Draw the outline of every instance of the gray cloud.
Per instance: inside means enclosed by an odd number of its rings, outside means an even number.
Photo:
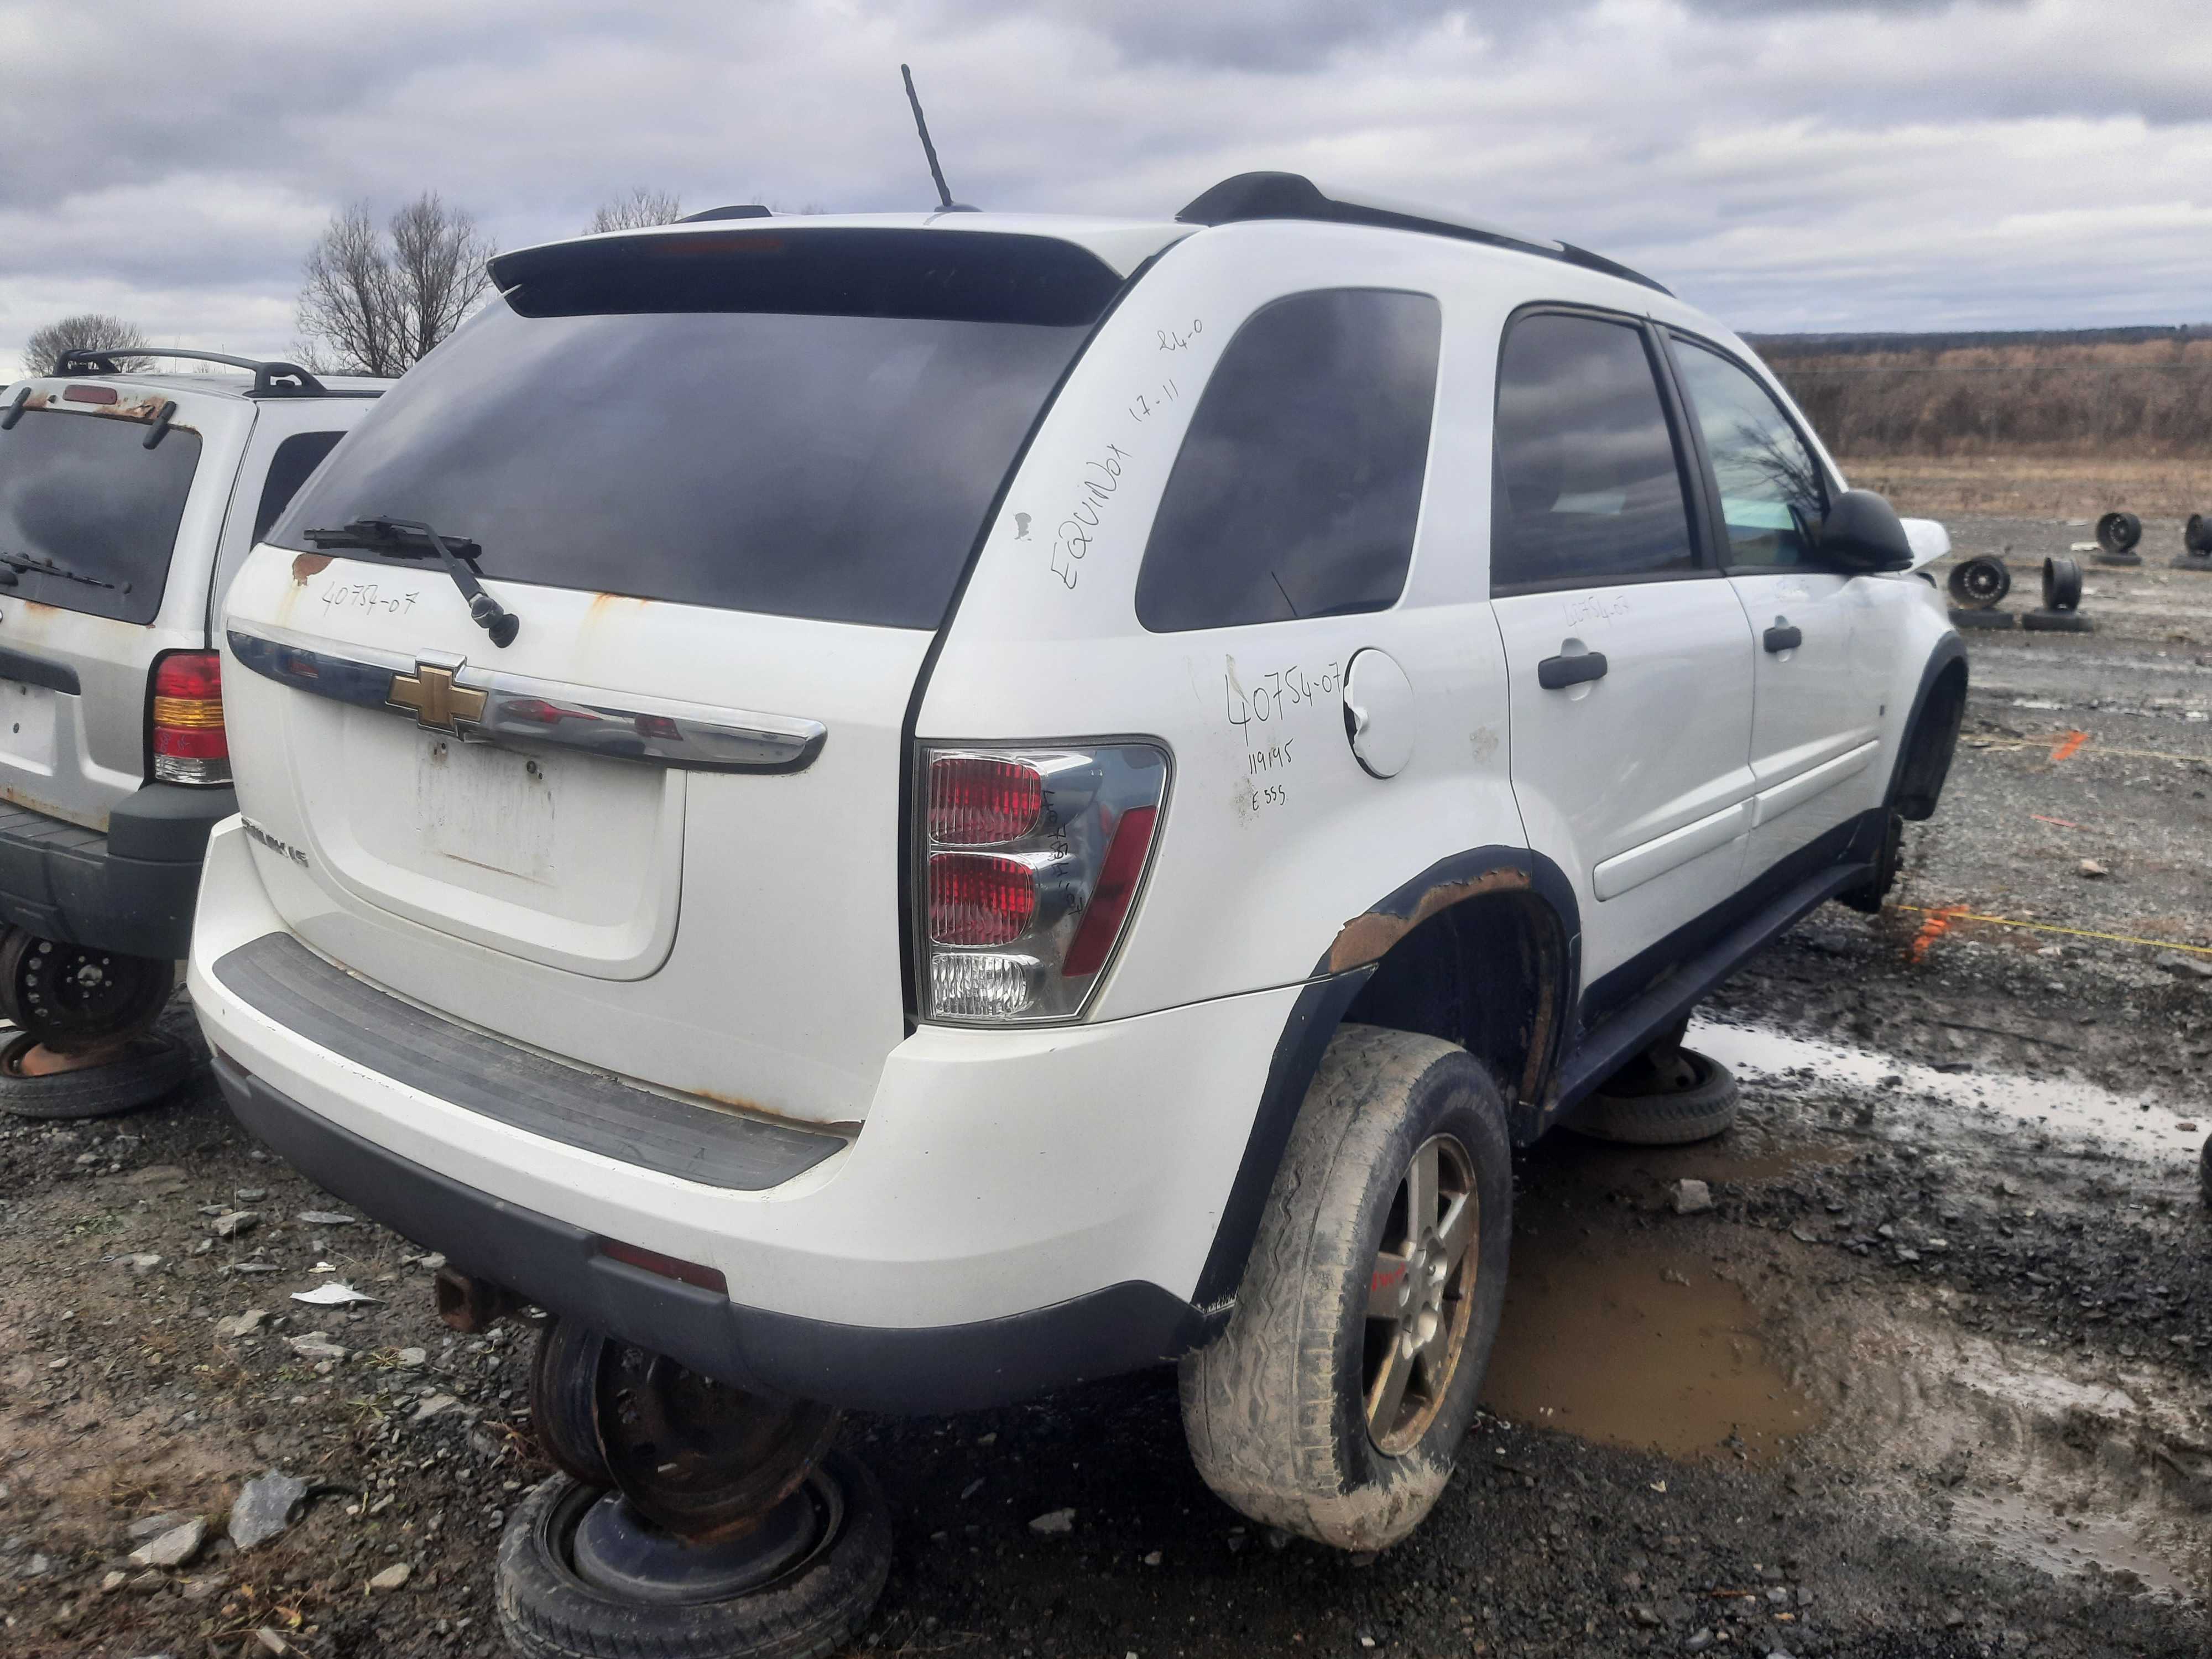
[[[692,206],[755,198],[852,210],[921,206],[932,197],[896,72],[913,62],[955,190],[998,208],[1167,214],[1214,180],[1247,167],[1279,167],[1571,238],[1638,264],[1747,329],[2197,319],[2212,213],[2212,35],[2189,0],[2011,0],[2003,4],[1899,0],[1586,0],[1555,7],[1162,0],[812,0],[659,11],[601,0],[335,0],[313,8],[0,0],[0,60],[17,71],[0,199],[0,362],[35,325],[69,310],[115,310],[175,342],[285,350],[301,259],[331,210],[360,198],[386,210],[426,186],[471,208],[510,247],[580,229],[596,203],[640,183],[679,191]]]

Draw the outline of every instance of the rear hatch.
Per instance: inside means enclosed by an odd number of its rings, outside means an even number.
[[[274,902],[301,939],[377,982],[453,1017],[618,1074],[775,1115],[836,1122],[862,1116],[883,1058],[904,1034],[900,917],[902,728],[921,665],[1010,465],[1121,274],[1071,242],[1030,235],[780,225],[605,239],[502,257],[497,300],[386,395],[298,500],[230,590],[225,684],[240,800]],[[503,647],[482,627],[422,526],[441,535],[518,631]]]
[[[0,796],[46,815],[105,831],[110,810],[144,781],[148,669],[163,649],[204,647],[208,570],[252,409],[241,403],[150,383],[104,378],[33,380],[8,392],[0,410]],[[210,550],[171,581],[173,553],[186,544]]]

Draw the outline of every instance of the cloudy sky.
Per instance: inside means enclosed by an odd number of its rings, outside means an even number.
[[[114,311],[162,342],[288,351],[301,259],[334,208],[362,199],[383,212],[427,186],[474,211],[502,247],[577,231],[599,202],[641,184],[677,191],[689,208],[745,199],[848,210],[926,206],[933,200],[897,80],[898,63],[913,63],[955,192],[982,206],[1168,215],[1211,182],[1246,168],[1286,168],[1583,243],[1639,266],[1745,331],[2056,325],[2212,320],[2212,15],[2200,0],[1543,0],[1455,6],[1433,0],[830,0],[659,5],[577,0],[0,0],[0,75],[10,116],[0,159],[0,369],[33,326],[73,310]]]

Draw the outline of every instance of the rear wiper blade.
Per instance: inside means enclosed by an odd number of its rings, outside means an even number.
[[[481,548],[473,539],[444,537],[426,523],[380,516],[354,520],[337,528],[307,529],[304,535],[319,548],[355,548],[379,551],[395,557],[418,557],[434,550],[466,600],[471,618],[487,631],[495,647],[505,647],[519,635],[519,619],[486,592],[468,562],[481,557]]]
[[[131,592],[131,584],[126,581],[119,585],[69,568],[50,560],[40,560],[19,554],[0,553],[0,567],[4,567],[4,574],[0,574],[0,586],[15,586],[21,572],[33,571],[101,588],[125,593]]]

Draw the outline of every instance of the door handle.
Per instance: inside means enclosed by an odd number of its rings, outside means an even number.
[[[1799,647],[1802,642],[1802,630],[1795,625],[1778,625],[1766,629],[1762,637],[1764,650],[1770,654]]]
[[[1542,690],[1559,690],[1601,678],[1607,673],[1607,659],[1602,653],[1589,652],[1574,656],[1559,655],[1541,660],[1538,665],[1538,682]]]

